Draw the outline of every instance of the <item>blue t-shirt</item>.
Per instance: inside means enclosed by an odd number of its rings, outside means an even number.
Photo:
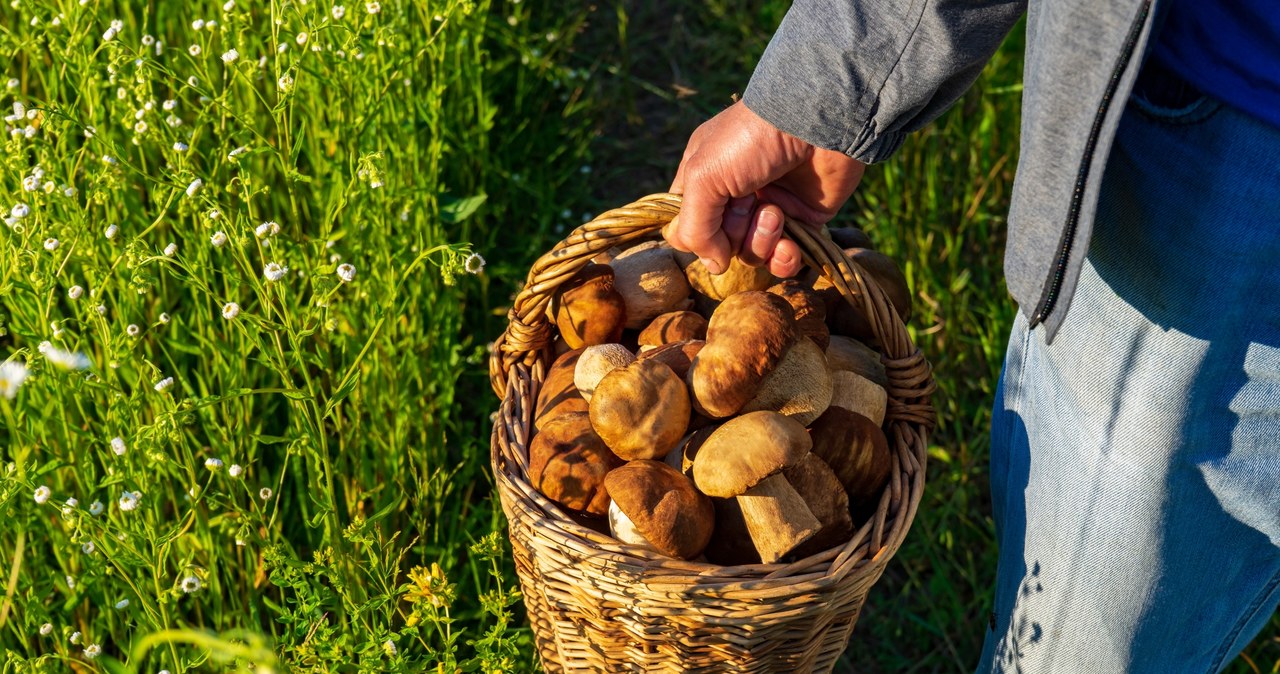
[[[1275,0],[1165,0],[1167,13],[1151,56],[1204,93],[1280,127],[1280,3]]]

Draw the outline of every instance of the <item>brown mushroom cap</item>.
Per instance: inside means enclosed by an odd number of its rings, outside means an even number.
[[[673,557],[691,559],[702,553],[712,534],[715,518],[714,508],[709,498],[696,490],[690,479],[660,461],[636,460],[614,470],[604,479],[605,488],[613,502],[631,522],[639,533],[658,551]]]
[[[623,460],[612,453],[593,429],[586,413],[573,412],[548,420],[531,441],[529,447],[529,477],[532,484],[548,498],[568,508],[603,516],[608,512],[609,498],[604,487],[605,475],[623,464]]]
[[[688,282],[674,259],[672,249],[657,245],[642,248],[636,247],[626,250],[611,262],[614,271],[615,287],[624,299],[627,315],[626,328],[641,329],[656,317],[664,313],[687,309],[692,304]]]
[[[552,363],[545,376],[536,401],[534,424],[535,430],[540,428],[545,422],[557,416],[571,412],[586,412],[588,408],[587,402],[581,395],[574,384],[574,378],[577,361],[583,350],[577,349],[563,354]]]
[[[857,248],[874,249],[873,243],[868,235],[862,230],[858,228],[850,226],[836,228],[830,229],[830,235],[833,241],[842,249]]]
[[[764,267],[752,267],[736,256],[731,258],[728,267],[723,273],[716,275],[711,274],[697,257],[689,253],[677,256],[682,261],[692,259],[684,269],[690,285],[695,290],[713,300],[723,300],[737,293],[764,290],[778,280]]]
[[[883,387],[855,373],[846,371],[832,372],[833,392],[830,401],[831,406],[842,407],[867,417],[878,426],[883,424],[887,407],[887,392]]]
[[[812,339],[820,348],[825,350],[829,344],[830,333],[826,323],[826,305],[818,293],[798,280],[790,279],[773,285],[766,291],[784,298],[792,307],[799,333]]]
[[[742,412],[765,410],[777,411],[798,421],[802,426],[806,426],[824,412],[832,401],[833,391],[833,381],[822,350],[808,338],[801,337],[784,356],[776,368],[765,377],[758,389],[755,397],[741,408]]]
[[[635,360],[635,356],[625,347],[619,344],[606,344],[586,347],[579,357],[575,367],[574,384],[584,399],[590,402],[593,393],[600,380],[612,370],[626,365]]]
[[[680,442],[664,459],[665,463],[688,477],[692,479],[692,471],[698,452],[707,439],[715,430],[715,426],[709,426],[690,431]]]
[[[590,422],[609,448],[626,460],[661,459],[681,440],[689,425],[691,406],[683,381],[666,365],[651,359],[635,361],[606,375],[599,382],[589,403]]]
[[[783,470],[787,480],[800,495],[821,524],[820,531],[792,552],[791,557],[802,558],[825,550],[848,541],[853,531],[853,523],[850,512],[848,496],[842,484],[835,473],[823,460],[813,453],[807,453],[801,460]]]
[[[553,299],[555,321],[562,337],[571,348],[576,349],[585,346],[617,342],[621,337],[626,320],[626,309],[623,297],[614,287],[614,271],[608,264],[592,264],[583,268],[569,280],[560,286]]]
[[[690,340],[686,341],[674,342],[641,351],[636,358],[641,360],[650,359],[666,364],[679,377],[684,381],[693,360],[705,345],[705,341],[699,340]]]
[[[894,307],[904,323],[910,320],[912,310],[912,295],[905,276],[893,259],[878,251],[865,248],[849,248],[844,251],[850,258],[873,277]]]
[[[725,422],[712,433],[699,449],[693,470],[695,482],[700,490],[709,496],[726,498],[740,495],[768,477],[780,472],[810,451],[812,443],[805,428],[797,422],[776,412],[758,411],[741,415]]]
[[[855,513],[860,513],[865,517],[868,508],[874,509],[889,478],[894,463],[885,435],[879,426],[864,416],[840,407],[832,407],[811,426],[810,433],[813,444],[812,453],[823,459],[832,469],[843,486]]]
[[[665,313],[655,318],[640,334],[638,338],[638,344],[642,346],[659,346],[670,343],[691,340],[704,340],[706,336],[708,321],[699,314],[692,311],[678,311]]]
[[[855,339],[840,335],[832,335],[826,351],[828,365],[833,371],[842,370],[853,372],[862,376],[883,387],[887,387],[888,383],[885,367],[878,352]]]
[[[776,368],[795,341],[796,331],[792,308],[786,301],[775,295],[759,291],[750,291],[732,295],[719,305],[709,323],[706,345],[695,358],[687,376],[695,408],[704,415],[715,418],[727,417],[736,413],[754,397],[765,377]]]

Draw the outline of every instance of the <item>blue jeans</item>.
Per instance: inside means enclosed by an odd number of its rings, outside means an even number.
[[[1196,96],[1173,110],[1131,97],[1107,165],[1095,231],[1066,321],[1051,345],[1019,313],[1010,339],[992,422],[991,483],[999,556],[993,621],[977,671],[1076,674],[1218,672],[1268,623],[1280,599],[1280,131],[1211,99]]]

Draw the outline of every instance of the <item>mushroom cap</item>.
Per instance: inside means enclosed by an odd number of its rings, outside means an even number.
[[[783,470],[786,479],[800,495],[821,524],[821,530],[790,553],[792,557],[801,558],[823,551],[847,541],[853,532],[853,525],[847,493],[837,476],[824,460],[813,453],[807,453],[799,461]]]
[[[614,272],[614,286],[624,299],[627,316],[626,328],[641,329],[660,314],[688,308],[692,304],[688,282],[674,259],[672,249],[657,245],[649,247],[634,247],[623,252],[611,262]]]
[[[875,249],[873,243],[868,235],[862,230],[858,228],[850,226],[834,228],[829,231],[832,240],[842,249],[855,248]]]
[[[636,460],[612,471],[605,479],[605,488],[618,509],[630,519],[636,529],[653,548],[667,555],[683,559],[692,559],[701,553],[711,538],[715,521],[715,511],[710,499],[698,491],[687,477],[662,462],[649,460]]]
[[[868,418],[878,426],[884,422],[887,406],[887,391],[879,385],[855,373],[847,371],[837,371],[830,374],[833,385],[833,393],[830,399],[830,405],[844,408],[860,414]]]
[[[879,353],[857,340],[843,335],[832,335],[826,350],[828,365],[833,371],[844,370],[856,373],[884,387],[888,385],[886,370]]]
[[[812,443],[806,430],[799,422],[773,411],[758,411],[741,415],[725,422],[711,434],[699,449],[693,466],[694,480],[698,488],[710,497],[727,498],[740,495],[753,487],[759,482],[793,464],[810,451]]]
[[[686,340],[688,341],[673,342],[641,351],[636,358],[640,360],[651,359],[666,365],[679,377],[684,381],[693,360],[705,345],[705,341],[699,340]]]
[[[754,398],[765,377],[776,368],[795,341],[796,330],[792,307],[779,296],[760,291],[749,291],[730,296],[718,306],[709,323],[706,344],[693,361],[687,376],[695,408],[705,416],[721,418],[733,415]]]
[[[770,286],[767,291],[785,299],[793,308],[798,332],[810,338],[822,349],[826,349],[829,342],[830,332],[826,324],[826,304],[818,293],[798,280],[788,279]]]
[[[614,271],[608,264],[593,264],[585,267],[559,287],[553,299],[555,321],[562,337],[571,348],[617,342],[621,337],[626,320],[626,308],[623,296],[614,288]]]
[[[708,321],[698,313],[691,311],[678,311],[665,313],[657,317],[639,334],[638,344],[644,346],[658,346],[670,343],[691,340],[705,340],[708,325]]]
[[[624,464],[623,460],[612,453],[593,429],[586,413],[574,412],[558,416],[545,422],[543,428],[532,439],[529,446],[529,477],[532,484],[548,498],[570,509],[603,516],[607,513],[609,499],[604,487],[605,475]]]
[[[614,453],[626,460],[661,459],[677,444],[687,431],[691,414],[691,405],[683,381],[666,365],[651,359],[635,361],[604,376],[599,382],[589,403],[590,421],[596,431]]]
[[[715,429],[714,425],[693,430],[682,439],[677,446],[670,451],[664,459],[665,463],[688,477],[692,479],[692,469],[700,448]]]
[[[865,248],[849,248],[844,251],[851,259],[872,276],[894,307],[904,323],[910,319],[912,311],[912,295],[905,276],[893,259],[878,251]]]
[[[574,412],[587,412],[588,404],[578,391],[574,383],[576,364],[583,350],[577,349],[565,353],[556,359],[547,371],[537,397],[535,418],[533,423],[536,431],[548,420],[565,413]]]
[[[723,300],[737,293],[764,290],[778,280],[764,267],[753,267],[735,256],[730,259],[729,266],[723,273],[716,275],[711,274],[700,260],[690,254],[678,256],[682,260],[692,258],[684,270],[691,287],[713,300]]]
[[[807,426],[826,410],[832,400],[833,390],[833,381],[822,350],[808,338],[801,337],[784,356],[776,368],[768,374],[758,389],[756,396],[743,407],[741,411],[771,410],[779,412],[798,421],[803,426]]]
[[[635,356],[625,347],[619,344],[605,344],[586,347],[579,357],[575,368],[574,383],[583,398],[589,402],[598,383],[604,376],[616,368],[625,366],[635,360]]]
[[[813,444],[812,452],[824,460],[832,469],[843,486],[855,511],[876,505],[892,471],[893,461],[885,434],[878,425],[864,416],[841,407],[832,406],[809,429]]]

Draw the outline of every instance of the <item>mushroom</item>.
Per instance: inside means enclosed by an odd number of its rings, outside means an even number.
[[[621,344],[605,344],[586,347],[579,357],[575,368],[574,383],[583,398],[589,403],[597,384],[603,377],[614,369],[625,366],[635,360],[635,356]]]
[[[811,511],[821,524],[819,532],[792,552],[794,558],[804,558],[848,541],[853,531],[853,522],[850,512],[848,495],[837,476],[825,461],[811,452],[806,454],[797,462],[783,471],[786,479],[805,501]]]
[[[850,226],[834,228],[829,231],[832,240],[842,249],[857,248],[874,249],[874,245],[868,235],[862,230],[858,228]]]
[[[690,431],[664,458],[665,463],[688,477],[692,478],[692,468],[699,450],[714,430],[715,426],[709,426]]]
[[[850,248],[843,251],[877,283],[904,323],[910,319],[912,308],[912,297],[904,275],[892,259],[880,252],[864,248]],[[832,333],[870,341],[875,341],[875,335],[868,320],[861,310],[853,307],[841,296],[837,288],[825,277],[819,277],[813,286],[827,304],[828,316],[828,325]]]
[[[855,373],[846,371],[838,371],[830,374],[833,384],[833,393],[830,399],[830,406],[841,407],[860,414],[868,418],[878,426],[884,422],[887,404],[887,392],[883,387]]]
[[[803,426],[807,426],[826,410],[832,400],[833,382],[822,350],[808,338],[800,337],[786,353],[775,369],[766,376],[760,385],[754,398],[740,409],[744,412],[763,410],[772,410],[793,418]]]
[[[548,420],[529,443],[529,478],[534,487],[550,499],[568,508],[601,516],[607,514],[609,499],[604,487],[605,475],[624,464],[623,460],[612,453],[592,428],[587,412],[573,412]]]
[[[684,559],[691,559],[701,554],[711,537],[715,520],[714,508],[709,498],[696,490],[690,479],[664,463],[650,460],[637,460],[615,469],[604,480],[605,487],[612,500],[608,513],[611,534],[624,542],[650,548],[669,556]]]
[[[639,334],[638,344],[642,346],[659,346],[669,343],[690,340],[704,340],[706,336],[708,321],[698,313],[691,311],[668,312],[657,317]]]
[[[781,472],[810,451],[811,441],[802,424],[776,412],[758,411],[736,417],[726,422],[713,432],[699,450],[693,467],[694,479],[698,488],[709,496],[720,498],[736,497],[752,541],[763,563],[775,563],[821,530],[821,523]]]
[[[626,250],[611,262],[614,272],[614,286],[623,298],[626,308],[626,328],[641,329],[656,317],[664,313],[688,309],[692,304],[688,282],[675,261],[672,249],[657,245],[645,247],[636,247]]]
[[[753,543],[740,505],[736,498],[712,498],[716,516],[714,530],[705,552],[706,556],[711,563],[727,566],[758,564],[762,561]]]
[[[563,354],[553,362],[545,375],[537,399],[533,424],[536,431],[547,421],[568,412],[586,412],[588,408],[587,402],[578,391],[574,384],[576,364],[583,350],[577,349]]]
[[[685,384],[669,367],[651,359],[636,361],[608,373],[599,382],[589,402],[589,412],[591,424],[610,449],[625,460],[662,459],[677,444],[687,431],[691,414],[691,407]]]
[[[853,510],[862,519],[876,506],[893,467],[893,461],[885,435],[879,426],[866,417],[841,407],[832,406],[811,426],[810,435],[813,445],[812,452],[828,464],[844,487]]]
[[[651,359],[664,364],[671,368],[675,374],[683,380],[686,376],[693,360],[705,345],[705,341],[699,340],[690,340],[670,343],[644,350],[637,355],[637,359]]]
[[[569,347],[575,349],[586,346],[617,342],[621,338],[626,319],[626,307],[622,295],[614,288],[614,271],[608,264],[592,264],[583,268],[569,280],[560,286],[553,299],[554,316],[561,335]]]
[[[720,274],[711,274],[697,257],[688,253],[677,255],[677,261],[681,262],[691,287],[711,299],[719,301],[741,292],[765,290],[778,280],[764,267],[753,267],[735,256],[731,258],[727,269]]]
[[[879,353],[855,339],[840,335],[832,335],[826,351],[828,365],[833,371],[846,370],[860,375],[884,387],[888,385],[886,370]]]
[[[826,306],[819,294],[799,281],[793,279],[789,279],[770,286],[767,291],[783,298],[792,306],[799,333],[812,339],[820,348],[825,350],[829,344],[830,333],[826,323]]]
[[[719,305],[710,319],[706,344],[693,360],[687,375],[694,406],[701,413],[714,419],[732,416],[754,398],[765,377],[776,368],[795,341],[796,332],[792,309],[786,301],[775,295],[758,291],[751,291],[732,295]]]

